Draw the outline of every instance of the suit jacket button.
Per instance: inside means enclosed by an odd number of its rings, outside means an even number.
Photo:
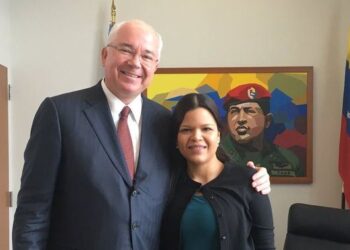
[[[223,235],[219,238],[222,240],[226,240],[226,236],[224,235]]]
[[[137,229],[139,226],[137,223],[132,223],[131,228],[133,230]]]

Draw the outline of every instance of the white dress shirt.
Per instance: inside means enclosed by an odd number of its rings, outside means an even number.
[[[136,171],[137,167],[138,159],[140,146],[141,124],[142,96],[138,95],[132,102],[127,105],[132,110],[129,114],[127,122],[128,122],[128,126],[130,131],[132,141],[134,153],[135,169]],[[104,78],[101,82],[102,88],[106,96],[111,112],[114,124],[115,124],[117,130],[117,126],[119,119],[119,114],[126,105],[111,92],[107,87],[105,83]]]

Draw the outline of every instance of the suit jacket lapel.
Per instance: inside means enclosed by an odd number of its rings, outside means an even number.
[[[147,157],[148,148],[147,141],[149,142],[148,136],[150,133],[149,128],[150,124],[149,120],[152,115],[152,113],[148,114],[147,103],[145,102],[145,98],[143,98],[141,117],[142,120],[141,127],[140,143],[139,152],[138,163],[135,175],[136,177],[137,182],[147,178],[147,173],[148,175],[147,169],[144,168],[149,164],[142,164],[142,162],[146,162],[148,160],[143,158],[146,156]]]
[[[151,143],[154,143],[154,137],[155,135],[153,131],[155,130],[153,122],[156,118],[155,117],[155,112],[149,104],[149,100],[143,96],[142,117],[141,115],[142,120],[142,124],[140,142],[140,149],[139,153],[138,164],[136,174],[137,180],[141,180],[147,178],[148,173],[149,174],[153,172],[146,168],[152,167],[151,161],[152,163],[153,155],[157,152],[154,152],[154,148]]]
[[[92,90],[90,95],[85,99],[89,104],[88,108],[84,109],[85,114],[96,134],[99,140],[114,166],[123,178],[125,182],[132,186],[132,182],[123,158],[119,144],[116,135],[116,131],[108,104],[107,100],[103,92],[102,88],[100,84],[97,84]]]

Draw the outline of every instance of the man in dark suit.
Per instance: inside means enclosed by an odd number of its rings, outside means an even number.
[[[175,147],[171,144],[170,121],[170,111],[140,95],[150,83],[158,66],[162,44],[161,36],[149,25],[139,20],[133,20],[116,25],[111,32],[106,46],[102,51],[102,61],[105,77],[96,85],[90,88],[45,99],[36,114],[34,120],[29,141],[25,151],[25,160],[13,229],[13,249],[62,249],[107,250],[116,249],[153,250],[158,248],[160,222],[169,189],[171,152]],[[253,184],[258,191],[269,192],[269,180],[266,170],[262,169],[255,175]],[[129,130],[128,139],[121,139],[118,129],[122,119],[119,115],[126,105],[130,111],[125,121]],[[125,141],[131,140],[128,151],[124,147]]]

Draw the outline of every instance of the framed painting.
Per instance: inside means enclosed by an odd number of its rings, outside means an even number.
[[[171,110],[177,102],[183,95],[194,92],[204,94],[213,99],[217,105],[225,128],[222,134],[221,145],[231,160],[239,165],[245,165],[248,160],[254,161],[256,165],[266,167],[271,177],[272,183],[295,184],[312,183],[312,152],[313,73],[313,67],[308,66],[304,67],[249,67],[211,68],[162,68],[158,69],[155,76],[146,93],[149,98]],[[260,123],[249,110],[253,111],[255,106],[258,115],[262,115],[264,122]],[[264,96],[265,104],[260,103],[259,95]],[[259,131],[255,135],[252,131]]]

